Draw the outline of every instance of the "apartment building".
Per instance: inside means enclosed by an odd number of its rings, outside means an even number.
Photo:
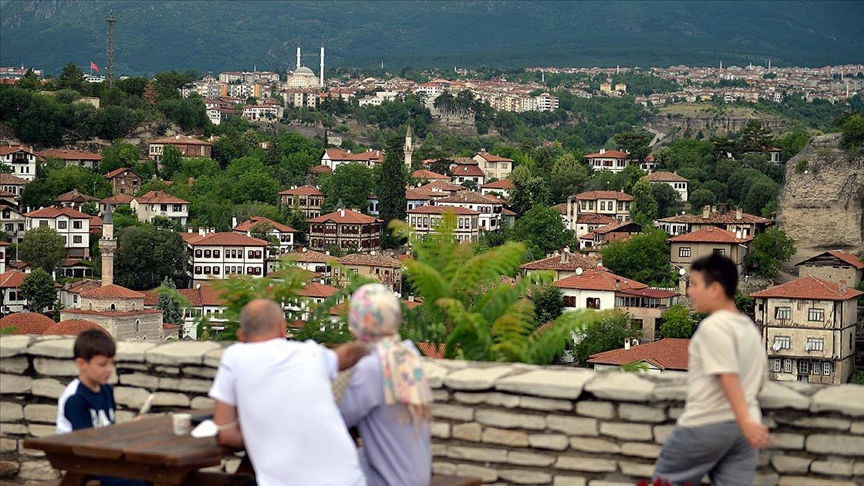
[[[81,259],[88,258],[90,254],[90,216],[70,208],[61,208],[49,207],[25,213],[25,229],[29,230],[39,227],[49,227],[58,232],[64,239],[67,252],[65,256],[69,259]]]
[[[456,219],[456,226],[453,231],[456,239],[461,242],[476,242],[479,238],[479,224],[480,212],[459,206],[433,206],[429,205],[407,210],[407,219],[417,235],[422,235],[436,234],[445,214],[452,214]]]
[[[150,191],[143,195],[135,198],[130,203],[131,208],[135,211],[139,220],[143,222],[150,222],[154,217],[159,216],[171,219],[177,222],[182,226],[186,225],[189,212],[189,202],[169,194],[163,191]]]
[[[182,233],[183,238],[190,250],[190,274],[195,281],[205,281],[211,279],[223,279],[233,275],[247,275],[258,277],[266,275],[266,248],[268,244],[266,241],[235,233],[222,232],[206,233],[202,232],[196,233]]]

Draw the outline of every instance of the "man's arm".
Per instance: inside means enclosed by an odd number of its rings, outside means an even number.
[[[335,349],[335,352],[338,358],[338,372],[352,367],[363,357],[367,354],[368,351],[367,344],[356,342],[347,343],[340,346]]]
[[[234,423],[234,425],[220,430],[218,434],[218,444],[239,448],[244,448],[244,444],[241,432],[238,423],[238,416],[236,407],[229,405],[218,400],[214,400],[214,422],[217,426],[221,426]]]
[[[739,426],[742,432],[752,447],[762,449],[767,448],[770,436],[767,428],[761,423],[753,419],[750,415],[738,375],[734,373],[725,373],[717,375],[727,400],[732,408]]]

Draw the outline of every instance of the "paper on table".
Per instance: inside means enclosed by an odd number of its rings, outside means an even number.
[[[235,425],[237,422],[233,422],[219,426],[218,426],[211,420],[204,420],[191,432],[191,436],[195,438],[200,438],[213,437],[217,435],[219,431],[223,430]]]

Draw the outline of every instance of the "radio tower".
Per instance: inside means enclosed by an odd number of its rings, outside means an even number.
[[[107,84],[110,89],[113,86],[114,72],[114,26],[116,22],[116,19],[113,14],[113,11],[109,11],[107,18],[106,16],[107,30],[107,47],[106,51],[107,59]]]

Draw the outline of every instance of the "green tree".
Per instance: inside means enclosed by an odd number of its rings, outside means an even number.
[[[590,356],[606,351],[623,348],[625,339],[630,338],[641,338],[641,332],[628,315],[619,311],[612,311],[598,314],[600,317],[599,321],[585,327],[578,333],[573,346],[573,355],[577,363],[584,367],[590,367],[588,360]]]
[[[864,145],[864,116],[860,115],[854,115],[850,117],[843,123],[841,132],[842,134],[842,145],[847,148],[854,147],[859,147]]]
[[[632,131],[619,133],[614,136],[615,141],[620,149],[630,154],[631,157],[638,160],[644,160],[650,153],[650,149],[649,144],[653,138],[652,134],[646,131]]]
[[[111,146],[104,149],[103,154],[103,158],[99,167],[99,172],[105,174],[119,168],[135,168],[140,158],[140,150],[134,145],[126,143],[121,140],[116,140]]]
[[[406,193],[406,175],[403,161],[404,155],[399,140],[395,138],[388,144],[381,170],[381,178],[376,193],[379,199],[379,217],[386,224],[393,220],[405,220],[407,208]],[[395,248],[401,245],[387,230],[381,243],[382,248]]]
[[[72,62],[68,62],[61,70],[61,72],[57,79],[57,85],[58,89],[71,89],[79,92],[83,92],[84,82],[84,72]]]
[[[652,189],[652,185],[647,179],[643,177],[632,188],[633,202],[631,208],[631,216],[633,221],[643,225],[651,225],[653,221],[657,219],[658,215],[658,204],[653,195]]]
[[[589,176],[588,168],[578,161],[573,155],[568,153],[558,158],[552,167],[550,183],[553,202],[561,202],[566,201],[568,197],[579,193]]]
[[[66,254],[66,244],[64,238],[55,230],[46,226],[42,226],[28,230],[23,234],[23,238],[19,245],[19,255],[20,259],[28,264],[32,269],[41,268],[49,274],[55,270]]]
[[[672,305],[663,316],[663,321],[660,327],[660,333],[663,338],[675,338],[690,339],[694,331],[694,324],[689,309],[681,305]]]
[[[544,285],[539,287],[534,288],[531,293],[531,298],[535,306],[535,322],[539,325],[555,320],[563,314],[564,310],[563,294],[559,288],[553,285]]]
[[[768,177],[753,184],[748,191],[743,203],[743,211],[749,214],[762,214],[764,209],[770,202],[778,197],[780,189],[779,185],[772,181]]]
[[[739,153],[757,152],[761,152],[768,148],[772,142],[771,137],[771,130],[763,125],[761,121],[757,119],[749,119],[742,132],[741,136],[738,140],[738,149]]]
[[[372,171],[358,162],[339,165],[332,174],[325,174],[320,177],[320,186],[325,195],[325,209],[333,211],[340,200],[345,208],[366,210],[369,194],[376,190]]]
[[[551,203],[551,194],[549,186],[544,178],[540,177],[532,177],[524,183],[514,181],[514,188],[510,195],[510,204],[512,208],[517,214],[524,215],[532,208],[539,205],[547,205]]]
[[[524,242],[533,255],[539,257],[561,249],[573,242],[573,234],[565,228],[560,214],[556,209],[542,205],[536,205],[518,219],[509,234],[510,239]]]
[[[161,230],[148,225],[144,226],[126,228],[120,236],[115,257],[115,282],[119,285],[135,290],[148,290],[158,287],[166,277],[185,287],[188,281],[187,270],[188,254],[180,234],[169,230]]]
[[[694,213],[701,213],[705,205],[712,206],[717,203],[717,197],[711,190],[702,188],[694,191],[690,194],[688,201],[691,206],[691,211]]]
[[[643,233],[638,234],[625,241],[614,241],[601,251],[603,264],[608,269],[618,275],[650,285],[673,285],[676,281],[671,270],[670,263],[669,250],[666,240],[667,236],[664,231],[651,227],[643,227]]]
[[[172,297],[170,293],[161,289],[176,289],[176,287],[171,279],[166,277],[161,284],[156,307],[163,311],[163,322],[179,325],[183,325],[183,318],[180,303]]]
[[[174,174],[180,171],[182,167],[182,154],[180,150],[172,145],[165,145],[161,162],[161,168],[160,175],[165,180],[170,180]]]
[[[24,279],[19,288],[22,295],[28,302],[28,307],[31,311],[40,312],[53,308],[54,304],[57,299],[57,292],[54,286],[54,281],[49,273],[41,268],[35,268]]]
[[[673,189],[669,184],[663,183],[652,184],[651,192],[657,204],[657,213],[660,218],[672,216],[678,213],[681,203],[680,196],[677,190]]]
[[[750,244],[750,249],[744,260],[745,267],[749,272],[771,278],[776,277],[779,273],[780,265],[789,261],[796,251],[795,242],[782,231],[777,229],[771,229],[755,237]]]

